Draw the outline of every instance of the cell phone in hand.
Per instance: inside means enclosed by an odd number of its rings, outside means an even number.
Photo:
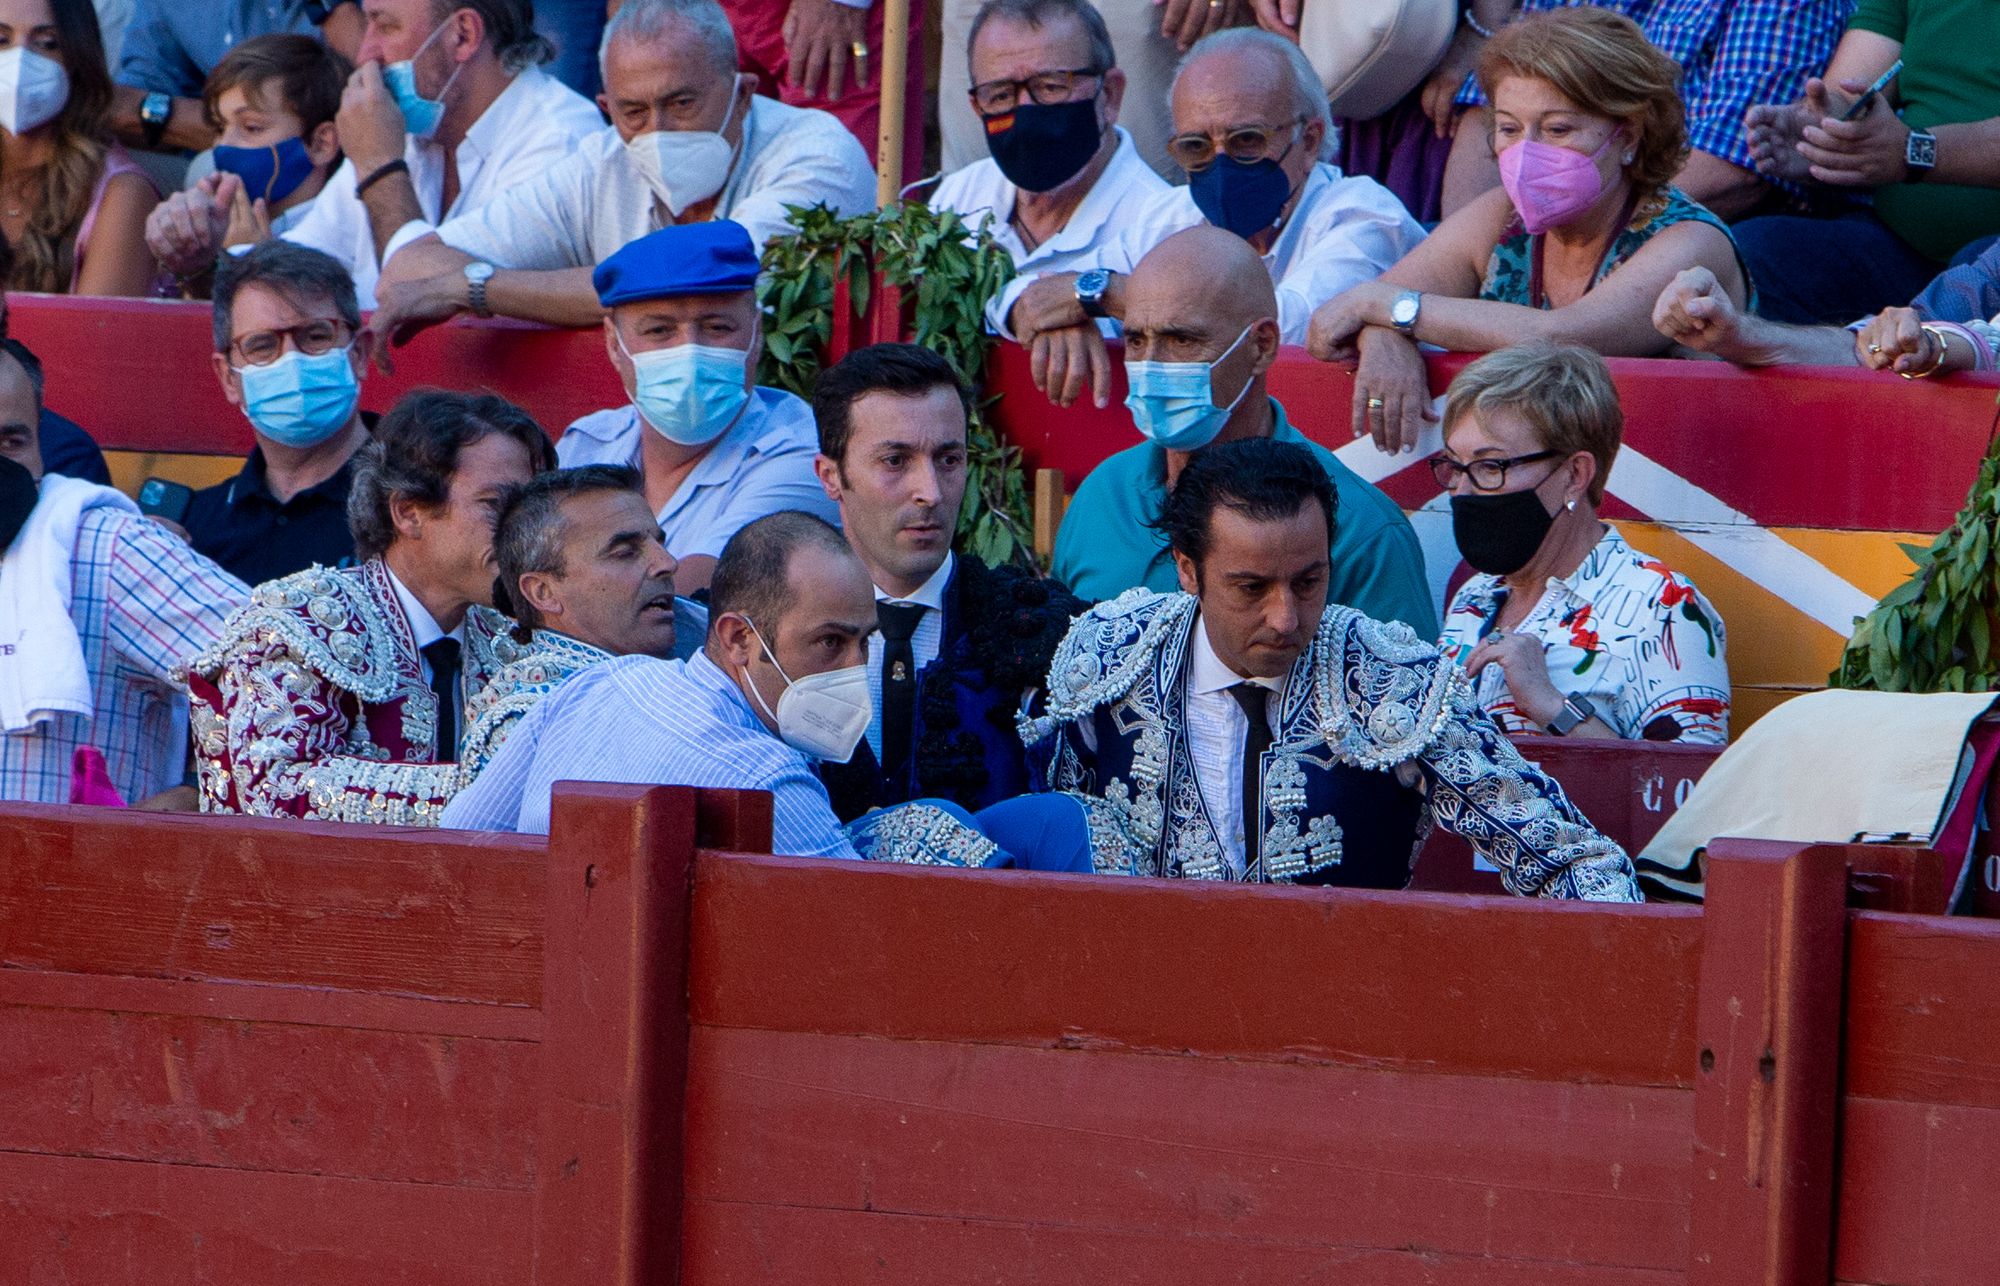
[[[188,486],[158,477],[151,477],[144,482],[138,494],[138,504],[142,514],[160,517],[176,523],[183,520],[191,504],[193,490]]]
[[[1890,82],[1899,74],[1903,67],[1903,61],[1899,58],[1857,98],[1840,118],[1843,121],[1853,121],[1866,114],[1873,100],[1884,91]]]

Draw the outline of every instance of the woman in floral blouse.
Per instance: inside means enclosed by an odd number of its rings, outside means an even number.
[[[1664,564],[1630,547],[1597,513],[1622,434],[1622,414],[1604,360],[1580,348],[1539,343],[1498,351],[1465,368],[1447,392],[1444,450],[1430,465],[1449,496],[1460,554],[1478,572],[1455,593],[1445,616],[1442,650],[1465,666],[1481,705],[1508,731],[1720,745],[1727,740],[1730,691],[1723,621],[1695,587]]]

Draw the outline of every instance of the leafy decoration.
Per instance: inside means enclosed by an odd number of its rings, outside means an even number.
[[[1927,546],[1901,545],[1915,566],[1911,578],[1884,597],[1867,617],[1859,619],[1830,682],[1833,687],[1898,692],[1981,692],[2000,689],[2000,557],[2000,443],[1990,443],[1966,502],[1950,527]]]
[[[908,201],[872,214],[840,218],[824,206],[790,208],[794,233],[767,242],[760,285],[766,337],[759,382],[809,398],[832,337],[837,283],[845,282],[855,315],[867,312],[878,273],[883,285],[901,290],[906,310],[915,303],[905,330],[911,341],[942,354],[975,392],[975,409],[968,426],[968,491],[956,534],[957,546],[993,565],[1031,561],[1028,495],[1018,449],[1004,443],[985,416],[992,401],[978,396],[992,338],[984,329],[983,306],[1013,276],[1012,258],[983,231],[974,234],[955,213]]]

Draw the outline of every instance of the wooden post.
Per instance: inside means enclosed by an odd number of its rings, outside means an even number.
[[[905,119],[908,72],[909,0],[884,0],[881,66],[878,70],[880,89],[878,148],[878,206],[887,207],[898,200],[904,183],[903,166]]]
[[[1696,1027],[1697,1057],[1689,1286],[1825,1286],[1830,1278],[1833,1232],[1834,1158],[1845,956],[1847,865],[1841,847],[1723,839],[1710,848]]]
[[[670,1286],[679,1281],[686,1078],[688,1054],[687,941],[691,874],[697,839],[698,793],[692,788],[563,783],[552,801],[543,990],[544,1032],[535,1165],[534,1282],[539,1286]]]

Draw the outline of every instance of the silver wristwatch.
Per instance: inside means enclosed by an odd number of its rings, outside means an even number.
[[[1406,290],[1397,296],[1392,302],[1389,313],[1394,328],[1406,336],[1412,335],[1421,310],[1421,291]]]
[[[1102,301],[1110,283],[1111,273],[1103,269],[1091,269],[1080,274],[1075,280],[1075,296],[1078,304],[1088,318],[1105,318],[1106,314]]]
[[[486,318],[491,316],[486,297],[487,283],[496,270],[493,264],[481,260],[464,265],[463,274],[468,284],[468,302],[471,310],[477,317]]]
[[[1936,160],[1937,141],[1934,135],[1924,131],[1912,130],[1907,137],[1905,162],[1908,171],[1906,181],[1915,182],[1926,178],[1935,166]]]
[[[1583,723],[1597,715],[1594,705],[1585,697],[1570,695],[1564,698],[1563,707],[1545,729],[1551,735],[1564,736]]]

